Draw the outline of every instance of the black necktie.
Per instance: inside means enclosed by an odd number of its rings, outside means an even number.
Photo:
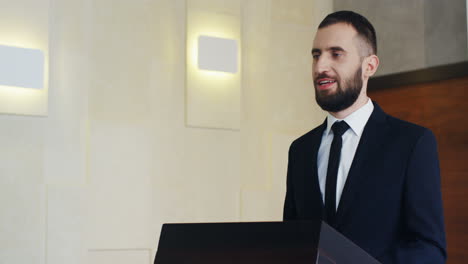
[[[340,160],[342,144],[342,135],[348,130],[349,126],[345,121],[336,121],[332,126],[334,137],[330,148],[330,152],[328,164],[326,181],[325,196],[325,208],[326,212],[325,219],[328,224],[333,227],[336,227],[336,190],[337,176]]]

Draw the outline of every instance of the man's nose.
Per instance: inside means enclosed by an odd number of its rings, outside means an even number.
[[[321,56],[315,61],[314,68],[315,73],[319,74],[328,72],[330,69],[330,60],[325,56]]]

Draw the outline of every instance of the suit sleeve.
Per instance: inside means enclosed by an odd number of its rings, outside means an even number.
[[[406,177],[403,210],[403,215],[406,236],[404,240],[399,242],[399,248],[397,255],[398,263],[416,263],[420,264],[431,263],[444,263],[447,257],[443,215],[441,188],[440,172],[436,141],[434,136],[430,130],[425,130],[424,134],[421,136],[415,146],[408,162]]]
[[[294,167],[294,157],[293,150],[294,142],[292,143],[290,147],[288,156],[288,160],[286,190],[286,195],[284,204],[283,217],[283,221],[288,221],[295,220],[297,219],[296,208],[294,197],[294,187],[293,183]]]

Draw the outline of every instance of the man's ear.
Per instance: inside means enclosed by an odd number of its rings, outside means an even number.
[[[363,74],[365,78],[369,78],[375,74],[379,65],[379,58],[376,56],[378,55],[370,55],[365,58],[363,62]]]

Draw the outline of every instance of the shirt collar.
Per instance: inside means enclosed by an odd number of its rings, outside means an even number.
[[[367,103],[363,106],[351,114],[347,116],[344,120],[350,127],[353,132],[359,137],[361,136],[365,126],[373,111],[374,107],[372,100],[368,99]],[[331,134],[331,126],[337,121],[342,121],[336,118],[328,112],[327,119],[327,127],[325,131],[325,135]]]

